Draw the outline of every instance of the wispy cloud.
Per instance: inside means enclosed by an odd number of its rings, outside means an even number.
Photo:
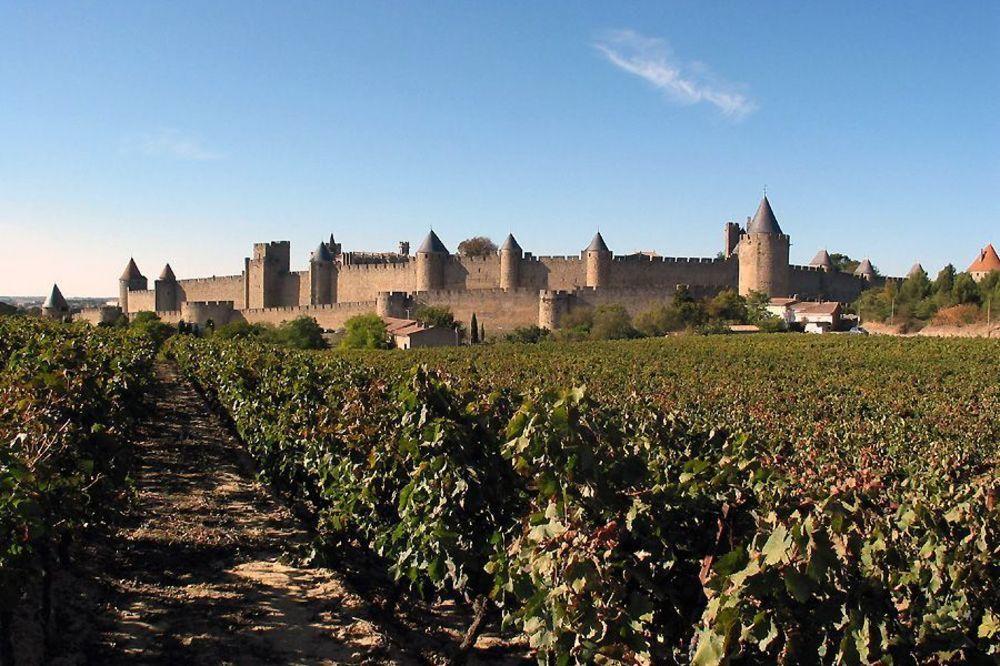
[[[677,103],[686,104],[707,103],[716,107],[727,117],[741,119],[756,109],[756,104],[739,90],[740,86],[722,81],[713,75],[706,65],[696,61],[685,63],[678,61],[664,40],[653,37],[647,37],[631,30],[620,30],[609,33],[593,45],[616,67],[647,81]]]
[[[224,155],[205,147],[198,138],[174,129],[161,129],[134,137],[128,141],[126,147],[129,152],[137,152],[148,156],[191,161],[212,161],[222,159]]]

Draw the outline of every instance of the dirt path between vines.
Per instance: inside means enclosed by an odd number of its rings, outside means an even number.
[[[137,500],[100,540],[92,540],[83,564],[99,589],[83,661],[90,663],[274,664],[353,663],[380,664],[434,663],[458,639],[465,614],[448,607],[402,609],[387,619],[372,602],[367,590],[355,584],[359,574],[297,565],[295,555],[307,547],[311,538],[298,520],[242,465],[237,443],[199,395],[167,365],[159,367],[160,383],[155,409],[141,429],[138,447]],[[484,635],[471,662],[516,660],[499,638]]]

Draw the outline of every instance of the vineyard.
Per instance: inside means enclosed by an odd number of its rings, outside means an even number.
[[[631,342],[548,345],[498,345],[468,349],[340,354],[292,351],[254,342],[228,342],[179,336],[168,342],[168,354],[215,405],[228,415],[264,477],[311,509],[320,548],[332,553],[349,541],[367,546],[408,595],[459,599],[472,610],[467,644],[491,617],[499,617],[507,630],[524,634],[541,660],[618,663],[687,662],[713,664],[736,659],[793,663],[947,662],[1000,660],[1000,342],[985,340],[820,339],[802,336],[694,337]]]
[[[30,318],[0,318],[0,471],[0,660],[10,661],[13,611],[27,595],[37,602],[43,631],[53,635],[51,584],[52,569],[67,557],[69,544],[83,524],[108,510],[124,490],[129,469],[128,434],[143,405],[142,397],[153,378],[154,344],[132,331],[97,330],[86,326],[72,327]]]

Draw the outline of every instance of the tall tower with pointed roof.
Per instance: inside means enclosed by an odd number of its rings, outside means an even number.
[[[143,291],[148,289],[148,282],[146,277],[141,274],[133,258],[130,258],[129,262],[119,280],[119,304],[124,314],[129,312],[128,306],[129,294],[130,291]]]
[[[599,231],[582,254],[586,265],[586,286],[593,288],[606,287],[610,285],[610,274],[613,255]]]
[[[310,292],[310,305],[325,305],[335,303],[335,292],[336,268],[334,260],[334,249],[337,245],[331,235],[330,243],[320,243],[312,255],[309,266]]]
[[[753,292],[763,293],[770,297],[783,297],[789,295],[789,258],[790,238],[782,232],[766,195],[762,199],[754,216],[748,223],[745,235],[741,239],[738,247],[739,265],[739,294],[745,296]]]
[[[500,262],[500,288],[507,290],[517,288],[519,283],[520,264],[523,257],[523,251],[512,234],[509,234],[499,250]]]
[[[444,277],[446,264],[449,254],[448,250],[432,229],[426,237],[416,252],[416,291],[428,291],[442,289],[445,283]]]
[[[159,277],[154,283],[154,291],[155,307],[156,311],[174,311],[180,309],[178,287],[178,283],[170,265],[167,262]]]

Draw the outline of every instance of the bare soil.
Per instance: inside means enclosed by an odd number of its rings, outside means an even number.
[[[344,553],[332,569],[302,565],[300,555],[310,547],[311,534],[280,499],[254,478],[235,439],[195,390],[164,364],[153,411],[141,428],[137,448],[135,499],[109,524],[93,529],[77,548],[75,570],[61,573],[57,583],[57,631],[50,639],[49,661],[61,663],[304,664],[403,664],[442,663],[454,654],[472,612],[451,602],[427,604],[405,597],[398,602],[364,552]],[[527,653],[522,641],[499,635],[491,624],[475,644],[469,663],[521,663]]]

